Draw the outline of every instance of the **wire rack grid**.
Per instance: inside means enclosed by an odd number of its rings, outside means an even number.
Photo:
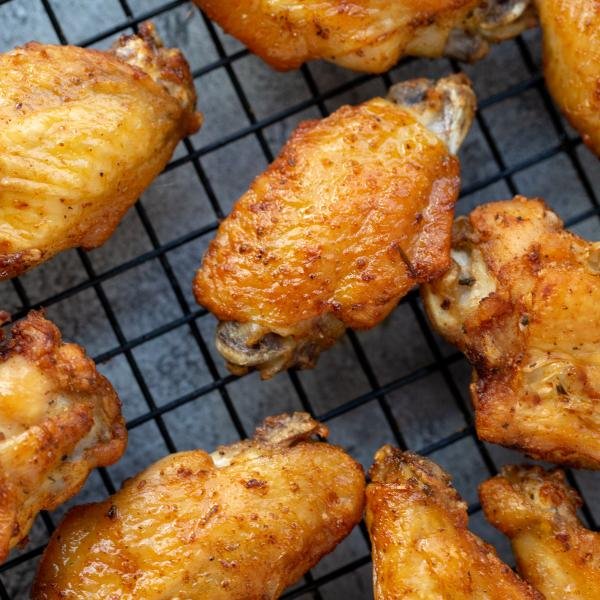
[[[314,372],[292,372],[261,383],[254,373],[239,379],[227,373],[211,345],[215,319],[193,303],[189,284],[205,247],[238,195],[272,158],[299,120],[324,116],[345,102],[355,103],[380,94],[396,80],[460,70],[458,65],[449,61],[406,60],[386,75],[376,76],[351,73],[323,63],[313,63],[292,74],[275,74],[184,0],[0,0],[0,51],[36,38],[42,41],[106,48],[117,35],[133,32],[142,21],[153,18],[168,44],[181,46],[191,62],[206,124],[200,133],[182,142],[169,166],[137,204],[105,247],[90,253],[72,250],[21,278],[1,285],[0,300],[18,318],[33,308],[44,307],[68,338],[85,345],[118,389],[128,421],[131,445],[120,464],[94,473],[79,496],[53,514],[41,513],[27,543],[0,566],[0,599],[25,599],[45,543],[68,506],[113,494],[121,482],[162,455],[193,447],[207,448],[246,436],[261,418],[285,410],[306,410],[331,426],[332,440],[345,446],[367,466],[375,449],[387,441],[432,457],[454,475],[456,486],[468,501],[473,529],[498,546],[503,557],[511,561],[506,541],[483,522],[475,486],[508,461],[523,461],[521,456],[478,441],[466,392],[469,370],[462,356],[439,339],[428,325],[417,292],[409,293],[387,323],[370,332],[348,332],[346,339],[324,356]],[[476,122],[462,151],[463,183],[459,212],[468,212],[476,203],[509,197],[517,193],[544,196],[573,229],[594,240],[600,232],[599,175],[598,163],[560,116],[546,92],[539,69],[539,34],[534,31],[494,49],[486,60],[465,69],[472,78],[480,99]],[[363,525],[283,597],[288,598],[371,598],[369,541]],[[589,526],[596,529],[600,513],[600,478],[594,474],[568,472],[569,479],[586,500],[581,513]]]

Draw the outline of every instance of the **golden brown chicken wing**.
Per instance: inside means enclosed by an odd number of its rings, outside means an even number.
[[[587,145],[600,157],[600,7],[597,0],[536,0],[543,32],[544,50],[544,71],[547,85],[558,105],[574,127],[580,131]]]
[[[309,439],[314,435],[327,435],[327,428],[302,413],[268,418],[252,439],[219,449],[211,455],[199,450],[168,456],[127,482],[121,491],[104,502],[78,507],[69,513],[52,538],[42,560],[32,596],[36,600],[67,598],[119,598],[123,600],[153,599],[267,600],[276,598],[344,538],[361,518],[364,499],[364,477],[361,467],[339,448]]]
[[[376,73],[388,70],[404,55],[439,57],[444,55],[468,61],[478,60],[488,52],[490,43],[513,37],[536,22],[530,0],[235,0],[194,0],[200,7],[229,33],[237,38],[277,70],[297,69],[304,62],[316,59],[325,59],[351,69]]]
[[[453,265],[443,277],[423,288],[423,297],[432,322],[441,334],[464,351],[474,367],[471,395],[475,406],[477,434],[484,440],[516,448],[536,458],[588,468],[600,469],[600,264],[600,243],[590,243],[564,230],[562,222],[542,201],[517,197],[513,200],[479,206],[469,217],[456,220],[453,241]]]
[[[452,76],[435,83],[420,79],[393,87],[388,100],[377,98],[355,107],[345,106],[326,119],[302,123],[273,164],[251,186],[219,228],[193,284],[197,300],[221,320],[216,339],[218,349],[235,373],[257,367],[264,379],[289,366],[312,367],[321,350],[330,347],[347,327],[370,328],[382,321],[412,287],[443,272],[448,267],[451,223],[459,186],[459,162],[454,156],[473,118],[475,99],[465,76]]]
[[[438,466],[425,458],[384,445],[376,454],[375,462],[370,472],[371,482],[367,487],[366,521],[372,541],[374,594],[376,600],[502,600],[513,599],[542,600],[541,596],[523,581],[498,557],[494,549],[468,530],[467,506],[451,485],[449,476]]]
[[[109,52],[31,43],[0,56],[0,279],[14,277],[63,250],[74,247],[94,248],[105,242],[128,209],[166,164],[180,138],[199,129],[200,116],[194,109],[196,97],[188,65],[179,50],[165,49],[150,23],[140,26],[140,35],[122,37]]]
[[[480,489],[481,502],[487,519],[510,538],[520,572],[524,578],[541,592],[546,600],[597,600],[600,596],[600,533],[595,533],[585,528],[579,520],[576,513],[581,501],[577,493],[566,484],[564,474],[558,470],[546,472],[538,466],[525,467],[509,466],[503,469],[500,475],[482,484]]]
[[[0,563],[6,558],[10,549],[27,535],[37,513],[43,509],[52,510],[78,492],[93,468],[111,464],[120,458],[125,448],[127,436],[118,398],[110,383],[98,373],[93,362],[78,345],[62,343],[60,331],[40,313],[32,312],[25,319],[12,326],[11,338],[2,340],[0,348]]]

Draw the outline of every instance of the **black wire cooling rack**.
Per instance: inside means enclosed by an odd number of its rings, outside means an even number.
[[[127,422],[130,432],[153,421],[169,453],[178,450],[166,418],[179,408],[217,396],[239,437],[246,437],[249,432],[230,393],[236,377],[224,374],[214,356],[201,321],[210,318],[205,310],[192,304],[186,290],[193,273],[182,283],[171,261],[172,252],[192,242],[211,238],[226,210],[203,163],[209,156],[241,140],[254,137],[266,162],[273,161],[274,153],[267,134],[269,128],[299,116],[309,109],[324,117],[329,112],[328,103],[378,79],[388,88],[397,77],[393,72],[380,76],[346,73],[331,87],[315,78],[314,65],[304,66],[299,74],[310,94],[299,102],[291,98],[289,106],[263,115],[246,92],[247,83],[234,66],[249,55],[247,50],[231,43],[200,11],[185,0],[137,2],[137,13],[132,0],[114,0],[123,12],[118,23],[102,31],[90,31],[87,39],[71,39],[57,7],[64,0],[0,0],[0,33],[2,29],[2,8],[9,4],[23,3],[25,34],[29,15],[45,15],[58,41],[88,47],[110,43],[116,34],[133,32],[143,20],[157,19],[183,7],[195,18],[201,20],[218,59],[193,69],[202,108],[203,78],[220,71],[233,89],[248,124],[202,145],[202,131],[196,140],[184,139],[183,148],[166,168],[166,172],[192,167],[213,213],[211,222],[163,242],[142,199],[135,209],[151,248],[106,269],[98,269],[85,251],[76,252],[85,273],[84,279],[41,299],[32,300],[25,284],[17,278],[11,282],[20,305],[12,314],[22,318],[31,308],[51,307],[87,291],[93,292],[118,343],[94,357],[101,366],[118,357],[124,358],[143,397],[145,409]],[[486,200],[500,199],[491,192],[498,183],[511,196],[528,187],[526,174],[541,169],[535,181],[562,180],[553,160],[560,156],[560,168],[570,171],[569,195],[576,184],[577,210],[570,210],[566,225],[594,232],[596,240],[600,231],[600,202],[592,181],[598,174],[598,162],[585,153],[580,138],[568,128],[549,98],[529,40],[521,38],[505,43],[512,44],[525,76],[496,88],[495,92],[480,99],[476,121],[483,150],[489,154],[492,166],[482,177],[469,176],[469,159],[463,156],[464,185],[458,210],[491,191]],[[412,370],[397,369],[398,376],[383,375],[375,368],[361,334],[350,331],[345,342],[350,356],[348,368],[360,370],[368,388],[355,396],[340,392],[340,399],[323,411],[314,408],[318,389],[308,390],[299,373],[289,372],[287,376],[297,404],[331,426],[333,432],[343,417],[369,404],[377,404],[389,430],[381,439],[429,456],[470,438],[487,477],[498,472],[493,449],[476,439],[469,402],[455,367],[464,361],[460,354],[446,347],[429,328],[416,292],[412,292],[401,303],[409,312],[428,349],[427,358]],[[158,262],[177,306],[178,316],[137,335],[128,335],[105,288],[114,279],[151,261]],[[175,332],[185,331],[201,355],[208,373],[200,386],[168,401],[159,403],[135,354],[136,349]],[[396,393],[435,376],[439,382],[435,393],[443,396],[465,423],[416,447],[407,440],[408,426],[395,412]],[[490,126],[489,115],[494,111],[495,119],[514,118],[509,103],[534,93],[541,112],[529,118],[543,118],[553,132],[553,143],[538,144],[534,153],[520,153],[518,142],[507,150],[497,141],[498,129]],[[0,599],[27,597],[22,580],[29,582],[47,538],[53,531],[56,519],[44,512],[39,519],[46,531],[0,566]],[[368,550],[325,571],[309,573],[300,584],[285,594],[284,598],[342,598],[330,585],[369,564]],[[116,486],[108,469],[98,470],[107,494],[114,493]],[[403,331],[382,326],[380,336],[395,336],[397,344],[404,344]],[[590,528],[598,529],[592,508],[586,502],[581,511]],[[74,11],[84,12],[93,0],[72,3]],[[575,474],[568,472],[569,482],[585,496]],[[471,76],[485,78],[485,60]],[[457,72],[459,66],[446,60],[438,63]],[[597,499],[598,481],[586,487]],[[468,508],[473,516],[480,510],[475,499]],[[415,72],[428,61],[405,61],[401,65],[416,63]],[[178,219],[177,205],[172,207],[172,219]],[[502,71],[491,76],[502,82]],[[409,401],[421,402],[418,394]],[[394,363],[385,371],[394,373]],[[335,374],[343,381],[345,372]],[[360,530],[366,540],[364,526]]]

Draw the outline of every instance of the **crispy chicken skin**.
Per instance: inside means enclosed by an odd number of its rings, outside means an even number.
[[[188,65],[179,50],[164,48],[151,23],[140,25],[140,35],[122,37],[109,53],[69,46],[52,46],[33,42],[0,56],[0,280],[14,277],[65,249],[79,246],[89,249],[104,244],[127,210],[165,166],[180,138],[198,129],[201,119],[195,108],[196,96]]]
[[[484,56],[489,51],[489,43],[513,37],[536,22],[529,0],[407,0],[194,0],[200,7],[229,33],[239,39],[274,68],[281,70],[297,69],[304,62],[316,59],[325,59],[354,70],[378,73],[388,70],[404,55],[439,57],[444,55],[472,62]]]
[[[471,394],[476,411],[477,434],[484,440],[516,448],[536,458],[583,468],[600,469],[600,265],[600,243],[590,243],[564,230],[562,222],[542,201],[517,197],[511,201],[492,203],[478,207],[466,218],[459,218],[455,224],[451,268],[443,277],[423,288],[423,297],[431,320],[439,332],[464,352],[474,367]]]
[[[315,435],[326,436],[327,428],[303,413],[268,418],[251,439],[219,449],[210,455],[200,450],[170,455],[126,482],[121,491],[104,502],[78,507],[70,511],[53,536],[41,562],[32,596],[34,600],[117,598],[124,600],[177,598],[217,600],[273,600],[346,537],[361,518],[364,501],[364,477],[361,467],[339,448],[309,439]]]
[[[0,348],[0,562],[6,559],[9,550],[26,537],[36,515],[41,509],[52,510],[78,492],[92,469],[114,463],[124,452],[127,436],[118,398],[108,380],[99,374],[94,363],[78,345],[62,343],[60,331],[40,313],[32,312],[25,319],[12,326],[10,337],[2,340]]]
[[[366,489],[366,521],[372,541],[374,594],[375,600],[504,600],[511,599],[542,600],[541,596],[523,581],[498,557],[494,549],[468,530],[467,506],[452,486],[448,475],[438,466],[429,460],[385,445],[375,454],[375,462],[370,472],[371,482]]]
[[[273,164],[257,178],[221,225],[195,278],[194,289],[197,300],[222,321],[217,334],[217,347],[235,373],[257,367],[265,379],[290,366],[313,367],[320,351],[331,346],[347,327],[366,329],[380,323],[414,285],[440,275],[449,266],[450,232],[459,185],[459,164],[454,155],[472,123],[475,101],[467,78],[458,74],[436,82],[416,80],[393,87],[389,99],[376,98],[358,106],[344,106],[326,119],[301,123]]]
[[[559,470],[545,471],[539,466],[507,466],[500,475],[480,485],[481,502],[487,519],[510,538],[519,569],[524,578],[541,592],[546,600],[597,600],[600,596],[600,535],[585,528],[578,518],[576,512],[581,503],[578,494],[566,484],[563,472]]]
[[[536,0],[543,32],[544,58],[544,71],[547,85],[555,100],[570,122],[582,135],[585,143],[600,157],[600,5],[598,0]]]

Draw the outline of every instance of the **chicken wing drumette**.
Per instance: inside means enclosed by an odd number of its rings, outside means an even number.
[[[198,130],[201,116],[195,112],[196,95],[188,65],[179,50],[163,48],[152,24],[140,25],[140,35],[122,37],[110,52],[31,43],[0,56],[0,279],[14,277],[65,249],[80,246],[87,249],[95,248],[107,240],[127,210],[167,163],[176,145],[183,136]]]
[[[481,502],[487,519],[510,538],[519,569],[524,578],[541,592],[546,600],[597,600],[600,596],[600,533],[590,531],[582,525],[576,513],[581,501],[577,493],[566,484],[564,474],[558,470],[547,472],[536,466],[507,466],[500,475],[482,484],[480,488]]]
[[[600,157],[600,8],[597,0],[536,0],[543,32],[544,58],[544,72],[547,85],[556,102],[574,127],[580,131],[585,142]]]
[[[199,450],[170,455],[126,482],[122,490],[104,502],[78,507],[70,511],[52,538],[42,560],[33,592],[34,600],[69,598],[108,598],[156,600],[170,598],[225,600],[268,600],[276,598],[344,538],[361,518],[364,500],[364,477],[361,467],[342,450],[328,444],[309,440],[314,435],[326,436],[327,428],[302,413],[268,418],[252,439],[219,449],[211,455]]]
[[[489,44],[513,37],[536,22],[530,0],[300,0],[194,0],[200,7],[229,33],[243,42],[252,51],[278,70],[295,69],[308,60],[324,59],[358,71],[382,72],[390,68],[404,55],[433,57],[447,56],[474,62],[489,51]]]
[[[367,487],[366,521],[372,541],[374,594],[376,600],[424,599],[455,600],[542,600],[542,597],[500,560],[494,549],[468,530],[467,506],[451,485],[449,477],[438,465],[422,457],[386,446],[376,453],[375,462],[370,472],[371,482]]]
[[[484,440],[516,448],[536,458],[587,468],[600,469],[600,275],[600,243],[590,243],[564,230],[562,222],[542,201],[518,197],[513,200],[480,206],[466,218],[459,218],[455,223],[451,268],[443,277],[423,288],[423,297],[432,322],[441,334],[464,351],[474,368],[471,394],[476,411],[477,434]]]
[[[6,558],[10,549],[26,537],[38,512],[43,509],[52,510],[78,492],[93,468],[111,464],[120,458],[125,448],[127,436],[118,398],[110,383],[98,373],[94,364],[77,344],[63,344],[59,330],[39,313],[33,312],[12,327],[10,338],[2,340],[0,350],[0,563]]]
[[[194,282],[195,298],[221,320],[216,339],[218,349],[235,373],[257,367],[265,379],[289,366],[312,367],[320,351],[332,345],[348,327],[367,329],[382,321],[413,286],[440,274],[448,267],[451,224],[459,186],[459,164],[454,155],[470,126],[476,100],[465,76],[452,76],[437,82],[417,80],[393,87],[388,100],[377,98],[355,107],[345,106],[326,119],[302,123],[273,164],[255,180],[250,189],[237,203],[229,217],[222,222]]]

